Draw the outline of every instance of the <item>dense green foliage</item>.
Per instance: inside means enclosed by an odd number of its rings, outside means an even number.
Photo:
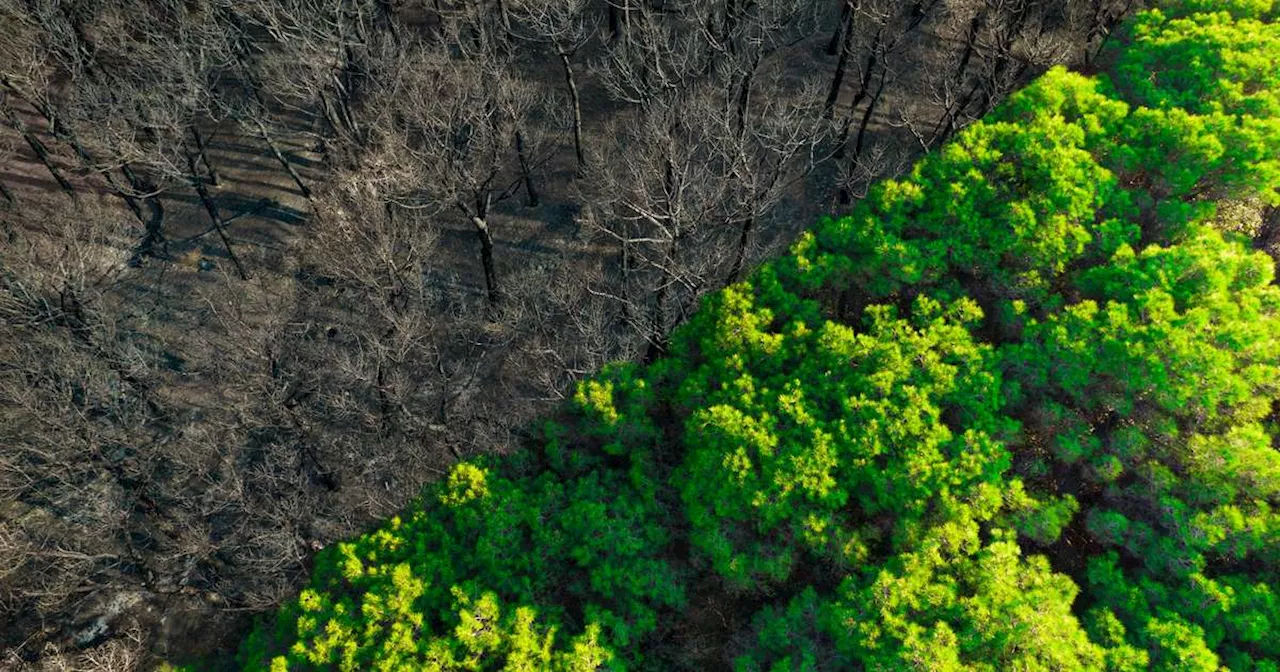
[[[1280,32],[1270,0],[1187,1],[1145,11],[1131,22],[1096,78],[1054,69],[901,179],[880,183],[849,215],[820,222],[785,255],[708,301],[674,337],[668,357],[648,367],[616,366],[585,382],[540,446],[517,458],[461,466],[382,530],[322,552],[309,588],[246,642],[241,659],[247,667],[478,670],[669,668],[692,662],[672,643],[676,627],[695,627],[698,601],[726,600],[755,605],[750,630],[722,651],[742,670],[893,669],[1280,670],[1280,299],[1271,260],[1219,224],[1218,203],[1280,204]]]

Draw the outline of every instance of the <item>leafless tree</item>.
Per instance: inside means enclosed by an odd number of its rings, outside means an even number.
[[[839,59],[824,107],[826,116],[831,118],[843,88],[846,62],[852,60],[857,70],[857,84],[843,119],[836,155],[844,159],[852,139],[852,153],[846,159],[850,165],[856,165],[864,152],[869,126],[887,91],[903,69],[902,53],[915,37],[924,22],[936,12],[941,0],[921,0],[905,3],[888,0],[854,0],[848,30],[844,30]],[[846,205],[851,199],[848,183],[841,183],[839,190],[839,202]],[[844,175],[855,174],[857,170],[845,170]]]
[[[687,13],[671,14],[650,8],[647,2],[634,2],[626,13],[628,25],[623,37],[608,46],[603,57],[592,67],[592,71],[611,98],[617,101],[638,105],[681,91],[710,72],[713,54],[701,36],[702,27],[697,17]]]
[[[588,0],[518,0],[510,4],[509,11],[513,17],[517,35],[526,39],[549,44],[554,50],[562,65],[566,87],[568,91],[573,128],[574,150],[578,174],[581,175],[586,165],[583,143],[583,118],[581,100],[574,66],[572,60],[595,32],[590,17]],[[524,143],[518,135],[518,142]]]
[[[287,0],[283,2],[253,2],[238,8],[244,23],[255,26],[272,37],[273,44],[258,60],[257,68],[259,89],[282,109],[309,116],[317,109],[324,128],[321,134],[322,146],[340,161],[346,146],[361,147],[366,133],[357,110],[379,62],[379,55],[396,42],[396,22],[387,9],[388,3],[371,0]]]
[[[0,166],[8,165],[15,152],[10,140],[8,137],[0,137]],[[4,208],[9,209],[13,208],[17,203],[17,199],[1,175],[0,177],[0,196],[4,201]]]
[[[5,25],[12,27],[12,32],[0,47],[0,64],[0,95],[11,96],[23,102],[42,117],[46,127],[56,139],[72,148],[85,172],[102,176],[111,191],[121,198],[140,221],[145,221],[141,209],[133,195],[119,185],[112,173],[110,162],[101,162],[79,137],[67,118],[65,86],[59,83],[86,71],[81,50],[59,48],[59,29],[66,25],[57,21],[42,23],[39,11],[26,11],[16,6],[5,4],[0,7]],[[69,186],[52,162],[49,150],[19,118],[12,109],[7,108],[6,116],[10,124],[18,129],[64,190]]]
[[[784,91],[777,85],[762,88],[758,103],[739,109],[735,75],[729,72],[718,87],[710,82],[687,95],[651,102],[612,129],[616,140],[593,174],[589,200],[594,206],[591,224],[618,244],[618,279],[614,293],[625,316],[649,343],[649,358],[663,352],[667,330],[690,311],[697,296],[738,278],[754,256],[750,252],[754,227],[771,218],[776,207],[821,159],[819,149],[828,126],[818,119],[815,94]]]
[[[1116,7],[1103,8],[1100,4],[1088,10],[1090,18],[1083,18],[1085,2],[1047,3],[1030,0],[1011,2],[956,0],[948,3],[939,30],[961,45],[960,55],[953,69],[940,70],[933,78],[933,96],[943,111],[926,139],[926,146],[934,146],[949,137],[966,122],[981,117],[1018,84],[1052,65],[1087,58],[1090,42],[1099,36],[1097,23],[1127,10]]]
[[[117,323],[103,301],[124,272],[127,257],[120,244],[129,226],[83,198],[80,204],[56,207],[38,215],[30,205],[26,216],[37,225],[13,228],[0,252],[0,376],[0,430],[6,450],[0,461],[0,494],[6,502],[20,502],[17,513],[0,519],[0,550],[6,570],[0,578],[0,610],[7,614],[54,615],[65,609],[69,601],[101,586],[125,559],[110,541],[125,532],[128,519],[120,515],[123,480],[133,477],[119,451],[146,443],[145,426],[156,412],[148,405],[149,383],[141,351],[118,336]]]
[[[496,303],[501,294],[495,258],[495,241],[490,218],[493,205],[512,196],[522,183],[519,168],[512,165],[512,151],[517,132],[527,127],[526,118],[535,100],[529,88],[520,84],[495,50],[462,51],[462,57],[452,57],[442,48],[430,47],[405,55],[395,71],[378,91],[382,100],[389,101],[378,124],[377,132],[387,134],[380,142],[396,145],[417,174],[413,191],[405,195],[414,201],[455,210],[471,225],[479,243],[485,287],[490,303]]]
[[[74,202],[77,198],[75,188],[66,178],[48,148],[44,143],[21,117],[8,100],[9,91],[0,91],[0,119],[20,135],[66,195]]]

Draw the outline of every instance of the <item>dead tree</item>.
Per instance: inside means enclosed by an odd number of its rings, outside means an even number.
[[[704,26],[699,15],[691,12],[670,16],[651,8],[645,2],[634,2],[627,14],[629,26],[626,30],[626,39],[618,40],[608,46],[603,56],[591,68],[611,99],[634,105],[644,104],[661,97],[674,95],[692,85],[710,73],[715,54],[703,37]]]
[[[915,37],[923,23],[937,12],[942,0],[915,0],[905,3],[888,0],[858,0],[853,6],[852,29],[844,36],[848,49],[841,55],[852,60],[857,66],[857,85],[843,118],[836,153],[837,158],[844,158],[851,164],[856,164],[864,150],[869,127],[880,104],[903,66],[898,62],[911,39]],[[824,109],[832,110],[841,94],[843,72],[837,70],[837,78],[833,80]],[[842,204],[850,202],[851,196],[848,184],[842,184],[838,190],[838,201]],[[852,157],[846,157],[852,136]]]
[[[239,86],[232,94],[219,97],[217,103],[226,117],[236,120],[248,134],[258,136],[271,152],[273,156],[297,187],[300,194],[309,200],[313,199],[312,189],[303,179],[294,165],[283,152],[277,139],[279,122],[268,97],[264,92],[247,47],[243,45],[241,40],[235,40],[234,45]]]
[[[446,206],[462,215],[474,231],[479,246],[486,293],[491,304],[496,303],[502,294],[495,256],[495,238],[490,217],[493,205],[512,196],[523,182],[518,168],[511,165],[509,153],[518,131],[528,126],[527,116],[534,101],[530,91],[515,78],[497,50],[461,51],[461,57],[452,57],[445,48],[426,46],[401,58],[394,73],[381,83],[379,94],[387,103],[375,129],[384,136],[383,142],[402,146],[420,180],[408,197]]]
[[[306,116],[317,115],[322,125],[321,147],[341,161],[348,149],[361,147],[369,135],[361,120],[359,108],[387,52],[398,50],[398,30],[380,30],[379,25],[395,27],[395,19],[378,0],[287,0],[283,2],[255,2],[236,9],[246,15],[244,21],[261,26],[272,36],[274,43],[256,62],[257,88],[271,98],[272,107]]]
[[[166,6],[164,11],[136,18],[129,7],[106,7],[98,18],[101,37],[95,47],[103,64],[72,92],[76,97],[71,103],[76,127],[84,130],[123,173],[133,195],[152,197],[167,189],[191,188],[202,203],[240,276],[249,274],[232,246],[223,221],[207,187],[215,182],[218,174],[208,152],[208,138],[199,127],[216,127],[222,115],[216,92],[218,77],[233,60],[232,36],[217,20],[212,7],[200,3]],[[140,256],[151,254],[164,239],[162,206],[153,198],[153,215],[147,220],[146,233],[137,250]],[[133,31],[106,30],[127,21],[136,25]]]
[[[134,138],[141,129],[126,123],[134,115],[118,106],[106,115],[95,114],[102,110],[97,101],[127,97],[130,87],[118,88],[120,71],[112,47],[120,44],[109,40],[90,46],[85,36],[85,29],[95,22],[103,22],[110,30],[122,11],[105,8],[96,16],[78,12],[72,17],[63,12],[49,12],[47,7],[31,5],[30,12],[12,24],[27,29],[21,34],[11,34],[0,46],[0,50],[10,51],[11,58],[0,57],[7,66],[0,74],[0,87],[26,102],[40,117],[40,122],[55,140],[71,149],[85,174],[100,176],[108,187],[149,230],[157,232],[162,229],[163,206],[156,198],[156,189],[130,165],[131,158],[116,141],[119,137]],[[87,61],[90,53],[103,56],[111,65],[92,64]],[[152,213],[150,217],[144,216],[138,200],[145,200]],[[117,170],[125,180],[122,184],[115,174]]]
[[[962,45],[955,69],[937,73],[933,80],[934,97],[942,111],[926,141],[926,145],[932,147],[946,140],[965,124],[984,115],[1017,86],[1055,64],[1079,62],[1086,58],[1090,43],[1105,29],[1094,23],[1115,15],[1103,10],[1084,21],[1081,16],[1085,12],[1080,1],[1055,6],[1028,0],[1009,2],[993,0],[975,0],[951,5],[948,20],[939,28]]]
[[[13,147],[10,143],[8,137],[0,139],[0,166],[9,165],[9,162],[14,153]],[[13,208],[17,203],[17,199],[3,179],[0,179],[0,197],[5,201],[4,206],[9,209]]]
[[[589,0],[519,0],[510,5],[509,10],[514,19],[514,31],[517,36],[532,41],[548,44],[554,51],[562,66],[566,88],[569,94],[569,105],[573,131],[574,149],[578,175],[581,176],[586,166],[586,160],[583,148],[583,119],[581,102],[574,65],[572,60],[594,33],[594,27],[588,16]]]
[[[77,198],[75,189],[66,178],[54,160],[49,150],[30,127],[23,121],[7,100],[8,92],[0,91],[0,115],[6,124],[15,130],[20,135],[66,195],[74,202]]]
[[[852,22],[856,5],[856,0],[839,0],[840,12],[836,27],[826,47],[826,53],[829,57],[847,53],[848,49],[846,41],[852,30]]]
[[[762,63],[771,60],[774,55],[808,38],[821,27],[823,16],[813,3],[800,0],[761,0],[753,2],[740,2],[736,0],[704,0],[694,4],[693,11],[700,23],[710,26],[704,33],[712,54],[709,72],[711,80],[731,89],[731,101],[736,114],[738,131],[742,133],[753,93],[755,79]]]
[[[757,104],[748,106],[745,119],[739,116],[736,84],[740,77],[727,72],[722,80],[711,80],[683,96],[652,102],[611,128],[613,140],[590,175],[591,226],[619,247],[616,284],[602,291],[617,300],[624,319],[647,341],[649,359],[663,354],[668,331],[691,312],[698,297],[738,278],[756,258],[754,238],[764,224],[766,238],[784,238],[774,214],[788,191],[822,159],[818,149],[829,126],[817,118],[817,99],[811,90],[802,93],[785,89],[773,76],[765,79]],[[794,211],[799,222],[806,216]]]
[[[105,299],[126,271],[125,233],[129,224],[85,199],[79,203],[31,204],[0,250],[0,357],[7,364],[0,368],[0,439],[7,448],[0,462],[0,502],[16,513],[0,521],[0,554],[7,559],[0,577],[0,601],[6,606],[6,626],[0,634],[0,646],[15,646],[28,636],[39,633],[42,619],[60,620],[89,593],[113,583],[112,567],[135,559],[118,541],[126,536],[136,489],[129,488],[148,462],[119,454],[117,446],[129,446],[131,454],[144,451],[154,438],[146,427],[156,413],[150,393],[150,370],[138,349],[119,336],[117,317]]]
[[[146,219],[131,188],[120,185],[113,173],[116,166],[110,161],[105,162],[98,158],[96,149],[90,150],[81,139],[72,122],[68,118],[69,114],[59,109],[60,105],[54,101],[48,89],[27,87],[25,90],[8,78],[0,74],[0,85],[16,96],[27,102],[43,119],[45,124],[55,139],[69,146],[78,158],[82,169],[87,173],[101,176],[106,183],[109,191],[121,199],[140,222],[146,223]]]
[[[853,52],[853,42],[855,35],[853,23],[855,11],[861,4],[856,0],[845,0],[842,4],[842,10],[839,27],[829,43],[827,51],[829,55],[837,55],[837,60],[831,85],[824,106],[824,118],[833,119],[835,106],[843,87],[847,72],[849,59]]]

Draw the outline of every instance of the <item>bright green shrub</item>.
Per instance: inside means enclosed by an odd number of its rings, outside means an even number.
[[[1127,43],[1114,64],[1115,81],[1125,97],[1134,103],[1158,109],[1180,108],[1194,114],[1218,112],[1269,119],[1280,117],[1280,68],[1275,67],[1280,60],[1280,26],[1247,18],[1235,18],[1226,11],[1192,13],[1182,18],[1168,18],[1160,9],[1139,13],[1125,35]]]
[[[669,534],[657,521],[660,504],[630,484],[626,473],[597,470],[564,481],[551,472],[514,481],[465,462],[455,467],[445,482],[428,490],[420,505],[373,534],[328,549],[318,557],[310,587],[278,617],[274,630],[260,630],[242,653],[247,664],[304,669],[330,664],[349,669],[435,665],[440,669],[543,669],[552,661],[589,660],[616,661],[618,651],[634,650],[638,640],[657,626],[658,610],[683,604],[683,585],[670,564],[661,558]],[[499,625],[483,637],[466,634],[478,620]]]
[[[1247,18],[1234,19],[1227,11],[1194,13],[1171,19],[1157,9],[1140,14],[1131,26],[1114,68],[1116,85],[1130,101],[1151,109],[1138,110],[1125,132],[1126,156],[1121,161],[1129,172],[1147,176],[1157,198],[1197,199],[1255,194],[1267,203],[1280,204],[1280,161],[1275,150],[1280,140],[1280,25]],[[1265,6],[1257,3],[1252,9],[1261,11]]]
[[[1053,573],[1044,557],[1023,558],[1017,544],[1004,539],[982,544],[976,524],[949,525],[923,538],[917,550],[900,555],[865,580],[846,579],[832,600],[821,601],[809,590],[783,614],[768,613],[757,622],[759,637],[757,649],[737,662],[740,670],[781,670],[806,669],[795,661],[811,661],[811,669],[833,669],[857,666],[870,670],[930,669],[943,670],[987,670],[1026,669],[1101,670],[1108,651],[1091,641],[1070,609],[1078,589],[1067,576]],[[801,652],[785,656],[797,643],[782,635],[780,630],[807,643]]]
[[[967,329],[981,314],[970,301],[945,307],[921,297],[909,319],[899,319],[891,307],[868,307],[862,332],[829,321],[816,330],[794,323],[776,335],[770,356],[739,362],[736,347],[718,351],[710,343],[701,351],[706,360],[690,375],[693,380],[726,381],[703,389],[685,424],[686,458],[677,476],[695,544],[708,554],[716,570],[741,589],[786,580],[799,552],[808,552],[848,569],[868,560],[869,548],[912,538],[911,530],[929,516],[934,498],[943,493],[962,498],[977,484],[995,482],[1008,463],[997,438],[1010,429],[997,419],[998,380],[990,374],[990,350],[973,343]],[[733,332],[737,324],[720,322],[706,328]],[[957,419],[950,426],[943,415]]]
[[[1199,13],[1226,12],[1236,18],[1249,18],[1274,21],[1276,17],[1277,7],[1275,0],[1161,0],[1153,4],[1167,15],[1173,17],[1183,17]]]
[[[925,157],[905,180],[878,183],[848,217],[820,222],[811,238],[803,238],[794,250],[798,290],[812,289],[817,283],[865,287],[873,299],[890,295],[906,286],[932,286],[951,296],[967,293],[980,297],[1045,300],[1055,277],[1084,252],[1097,225],[1099,209],[1116,190],[1116,180],[1085,147],[1086,140],[1101,130],[1066,118],[1058,113],[1013,114],[1014,122],[976,122],[938,153]],[[1104,106],[1096,113],[1109,119],[1122,112],[1124,106]],[[1083,95],[1075,102],[1087,104],[1093,102]]]

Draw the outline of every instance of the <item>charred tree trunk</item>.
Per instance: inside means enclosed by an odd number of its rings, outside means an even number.
[[[835,154],[835,158],[840,159],[844,157],[853,116],[861,102],[870,94],[870,86],[875,70],[879,64],[880,51],[882,44],[881,39],[884,31],[883,25],[876,33],[869,52],[859,83],[859,90],[854,96],[849,109],[849,113],[844,119]]]
[[[578,176],[582,176],[585,170],[586,164],[582,140],[582,129],[583,125],[580,96],[570,58],[570,54],[563,50],[558,50],[565,76],[566,83],[570,93],[573,119],[573,127],[575,154],[577,165],[576,171]]]
[[[526,206],[531,207],[535,207],[539,205],[540,199],[533,182],[527,154],[525,148],[523,132],[517,131],[515,137],[516,142],[517,156],[520,166],[526,193]]]
[[[754,226],[755,221],[755,217],[748,217],[740,222],[740,233],[737,245],[736,253],[729,277],[729,283],[737,282],[741,277],[742,272],[745,266],[747,250],[751,232]]]
[[[319,95],[320,110],[321,114],[320,117],[324,122],[326,132],[323,134],[329,139],[336,139],[344,135],[342,124],[337,116],[334,105],[331,101],[329,96],[322,92]]]
[[[147,220],[136,200],[121,189],[110,174],[104,171],[102,173],[113,193],[114,193],[124,201],[129,209],[142,224],[146,225]]]
[[[341,118],[347,133],[354,137],[358,137],[359,129],[352,111],[351,105],[357,93],[358,60],[350,44],[346,44],[343,49],[343,65],[340,72],[336,78],[337,108],[341,114]]]
[[[868,127],[880,100],[886,85],[887,79],[887,70],[881,72],[881,76],[876,90],[872,95],[860,122],[859,128],[855,143],[853,160],[856,162],[863,151],[865,138]]]
[[[617,0],[607,0],[607,19],[609,35],[609,42],[614,43],[622,34],[622,9],[616,4]]]
[[[209,184],[216,187],[219,183],[219,177],[207,154],[206,141],[200,133],[196,124],[193,123],[190,128],[201,160],[207,171],[209,178]]]
[[[866,134],[870,121],[873,116],[886,85],[888,73],[887,69],[882,71],[876,90],[872,93],[868,104],[861,117],[855,141],[853,156],[850,164],[851,168],[856,168],[864,147]],[[838,204],[847,205],[852,202],[852,196],[848,183],[841,185],[838,194]],[[842,139],[842,150],[844,142]],[[850,175],[854,174],[852,169]]]
[[[675,226],[675,234],[663,257],[661,279],[654,293],[654,301],[651,307],[647,338],[648,345],[644,359],[646,364],[652,363],[667,353],[668,339],[667,315],[671,292],[670,288],[677,280],[672,271],[677,263],[680,234]]]
[[[658,284],[654,292],[654,301],[651,305],[646,337],[648,345],[644,359],[646,363],[651,363],[666,353],[667,347],[666,334],[667,330],[666,317],[671,285],[676,281],[675,273],[679,242],[682,238],[680,222],[669,214],[662,216],[663,227],[671,239],[666,245],[659,268],[660,274]],[[672,204],[677,189],[675,167],[671,160],[667,158],[664,162],[663,181],[663,189],[666,213],[673,213]],[[680,123],[678,118],[673,120],[669,134],[674,137],[679,131]]]
[[[973,91],[972,89],[955,104],[948,105],[935,127],[927,143],[927,147],[933,147],[938,142],[943,142],[954,133],[957,118],[968,106],[972,99]],[[972,57],[976,50],[977,36],[983,24],[984,14],[979,13],[971,21],[967,32],[965,46],[953,80],[957,82],[963,83]]]
[[[503,0],[494,0],[496,7],[498,20],[501,30],[500,34],[504,40],[510,41],[512,38],[510,30],[511,23],[508,9]]]
[[[957,121],[959,117],[970,105],[974,96],[978,89],[976,84],[954,105],[945,110],[943,116],[939,121],[927,143],[927,147],[934,147],[938,143],[944,142],[954,134],[958,126]]]
[[[733,34],[737,27],[738,23],[738,4],[737,0],[724,0],[724,18],[720,30],[723,40],[728,52],[732,56],[736,56],[737,52],[737,40],[733,39]]]
[[[840,18],[836,29],[828,43],[826,50],[827,56],[835,56],[843,44],[846,51],[849,45],[849,37],[852,33],[853,0],[844,0],[842,4]]]
[[[146,228],[146,234],[140,246],[140,253],[149,256],[156,245],[165,243],[164,228],[165,211],[162,202],[151,192],[155,191],[154,187],[138,176],[128,162],[121,164],[121,171],[134,193],[139,194],[147,194],[146,199],[151,211],[151,215],[145,224]]]
[[[824,119],[833,119],[834,109],[846,74],[849,56],[852,49],[852,42],[853,32],[851,24],[844,34],[832,82],[824,107]]]
[[[196,191],[209,216],[235,267],[239,276],[243,280],[248,280],[249,277],[243,265],[235,252],[232,244],[226,232],[224,223],[218,211],[209,194],[205,184],[198,171],[196,157],[188,151],[186,156],[188,165],[189,173],[188,177]]]
[[[760,59],[759,53],[757,53],[742,78],[739,88],[736,107],[736,131],[740,138],[744,132],[749,110],[750,96],[755,72],[758,67]]]
[[[490,305],[496,305],[499,297],[498,285],[493,253],[494,243],[487,221],[479,216],[472,216],[472,222],[476,230],[477,236],[481,246],[481,258],[485,279],[488,301]]]
[[[668,281],[665,277],[655,291],[655,300],[651,307],[649,333],[647,338],[648,344],[644,358],[644,364],[651,364],[664,355],[666,351],[665,320],[665,313],[668,290]]]
[[[1105,47],[1112,34],[1112,27],[1120,20],[1132,12],[1137,3],[1133,0],[1127,0],[1113,11],[1109,11],[1108,3],[1103,0],[1095,0],[1093,15],[1090,28],[1085,39],[1085,53],[1084,64],[1086,68],[1092,67],[1095,60]],[[1096,39],[1098,44],[1093,46]]]
[[[347,40],[346,31],[339,25],[339,40],[342,44],[336,55],[341,61],[341,65],[331,73],[331,84],[317,92],[322,117],[326,123],[328,131],[327,135],[331,140],[336,138],[359,145],[358,128],[351,110],[351,103],[356,94],[358,67],[356,55]]]
[[[629,289],[631,270],[631,255],[629,238],[630,234],[630,227],[624,220],[623,225],[623,233],[619,242],[619,260],[620,272],[619,295],[621,302],[622,319],[624,324],[631,322],[633,318]]]
[[[1014,45],[1031,16],[1031,8],[1025,4],[1014,9],[992,49],[994,53],[994,62],[985,81],[981,82],[982,86],[978,93],[980,103],[977,108],[979,117],[987,114],[993,107],[1001,92],[1001,82],[1006,80],[1006,73],[1014,59]],[[1014,79],[1021,74],[1019,69],[1019,73],[1014,75]]]
[[[39,139],[24,125],[19,130],[24,139],[34,152],[51,175],[63,190],[73,201],[77,200],[77,196],[72,185],[66,179],[54,163],[47,149]]]
[[[67,180],[53,161],[48,149],[11,108],[6,105],[4,99],[0,96],[0,109],[9,125],[16,130],[23,138],[65,193],[74,201],[78,200],[73,187]]]
[[[379,431],[384,435],[390,434],[394,428],[394,423],[391,402],[387,393],[385,367],[379,362],[375,378],[375,390],[378,403],[379,415]]]
[[[984,18],[984,13],[979,13],[971,20],[969,28],[966,35],[965,47],[954,77],[955,81],[962,81],[967,71],[968,65],[976,48],[977,40],[977,35],[983,24]]]
[[[66,20],[75,38],[73,42],[74,61],[84,65],[86,72],[92,72],[95,61],[96,47],[85,31],[84,21],[79,13],[73,10],[75,6],[70,3],[59,3],[55,5]]]
[[[302,195],[310,201],[312,197],[312,192],[303,181],[296,170],[283,154],[270,136],[268,130],[261,120],[255,120],[260,134],[271,150],[274,156],[287,172],[298,187]]]
[[[379,27],[383,27],[388,31],[392,38],[393,42],[397,47],[401,47],[401,37],[396,14],[395,3],[391,0],[377,0],[376,4],[379,16]]]
[[[850,105],[851,114],[870,93],[870,85],[875,75],[875,71],[880,64],[880,51],[882,47],[882,38],[884,29],[882,26],[875,34],[859,83],[859,88]]]

